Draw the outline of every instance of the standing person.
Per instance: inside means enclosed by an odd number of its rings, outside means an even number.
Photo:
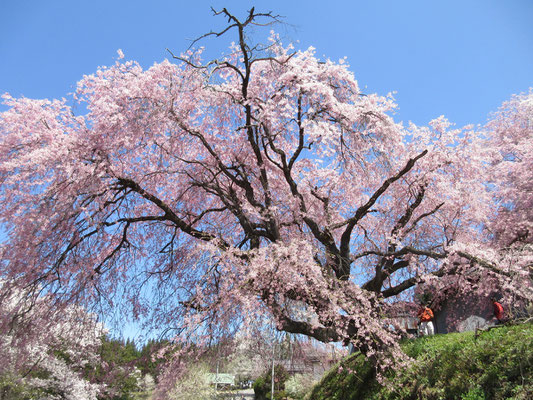
[[[420,335],[425,336],[430,335],[434,335],[434,326],[432,320],[434,316],[433,311],[429,307],[424,305],[418,312],[418,316],[420,320],[419,325],[419,331]]]
[[[493,307],[493,314],[497,321],[496,324],[498,325],[503,323],[505,314],[503,306],[497,301],[495,297],[492,297],[491,299]]]

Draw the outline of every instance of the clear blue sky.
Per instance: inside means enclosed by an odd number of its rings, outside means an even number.
[[[137,60],[146,67],[169,56],[166,47],[177,53],[188,47],[190,39],[223,25],[224,19],[212,16],[210,6],[217,8],[225,7],[241,17],[251,7],[283,15],[289,25],[276,28],[285,38],[300,42],[299,47],[315,46],[318,54],[335,60],[346,56],[360,84],[368,92],[387,93],[394,90],[400,107],[399,119],[423,124],[442,114],[459,125],[484,122],[489,112],[494,110],[513,93],[526,91],[533,83],[533,0],[403,0],[358,0],[324,1],[274,0],[144,1],[0,0],[0,91],[35,98],[63,97],[70,92],[82,75],[94,72],[97,66],[112,64],[120,47],[129,59]],[[215,55],[223,49],[215,40],[202,43],[213,50],[208,53]]]
[[[122,49],[128,59],[138,60],[145,68],[168,57],[167,47],[177,54],[189,47],[190,39],[224,25],[225,19],[211,16],[210,5],[218,9],[225,7],[237,15],[244,16],[250,7],[283,15],[288,25],[275,27],[287,41],[299,41],[298,48],[316,47],[318,55],[336,60],[346,56],[361,86],[368,92],[387,93],[394,90],[400,109],[397,119],[422,124],[443,114],[460,126],[470,123],[484,123],[489,112],[494,111],[512,94],[527,91],[533,84],[533,0],[331,0],[326,2],[311,0],[204,1],[162,0],[93,0],[89,1],[61,0],[0,0],[0,93],[9,92],[13,95],[40,98],[64,97],[71,92],[82,75],[94,72],[98,66],[112,64],[117,56],[116,49]],[[202,43],[209,48],[208,54],[214,57],[225,49],[217,40],[208,40]],[[128,327],[125,335],[134,336],[133,327]]]

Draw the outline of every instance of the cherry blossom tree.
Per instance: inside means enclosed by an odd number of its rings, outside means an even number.
[[[508,299],[507,310],[517,308],[519,315],[529,304],[523,300],[529,298],[532,289],[533,275],[533,149],[531,138],[533,138],[533,89],[529,88],[529,92],[514,96],[502,105],[501,109],[496,113],[486,126],[487,135],[490,139],[492,152],[491,168],[488,168],[488,180],[492,185],[491,190],[494,196],[495,210],[487,227],[495,248],[499,250],[501,257],[500,265],[510,271],[514,271],[515,278],[523,280],[523,285],[508,285],[504,288]],[[515,271],[522,271],[521,275]]]
[[[463,307],[487,315],[492,313],[490,298],[494,296],[500,296],[508,317],[521,316],[532,306],[533,276],[533,248],[531,238],[532,220],[532,187],[533,155],[530,141],[533,136],[533,93],[530,88],[528,93],[513,96],[510,100],[504,103],[477,135],[472,149],[483,153],[483,165],[479,178],[485,183],[486,193],[493,197],[486,202],[493,208],[482,218],[478,217],[484,235],[477,235],[474,240],[457,240],[455,245],[459,259],[453,260],[454,268],[462,271],[437,279],[428,276],[427,282],[417,288],[418,295],[433,293],[432,300],[435,307],[439,308],[441,304],[451,300],[456,311],[449,310],[448,324],[458,326],[461,322],[455,313],[461,314]],[[498,266],[498,271],[493,269],[494,264]],[[492,260],[492,265],[487,264],[487,260]],[[471,257],[475,253],[479,257]]]
[[[498,211],[493,217],[490,227],[497,243],[501,247],[512,247],[516,245],[533,244],[533,149],[530,141],[533,136],[533,91],[529,90],[529,93],[513,96],[511,100],[505,102],[499,112],[495,114],[486,127],[489,135],[493,143],[494,153],[491,172],[492,180],[496,186],[495,194],[496,202],[499,206]]]
[[[278,330],[306,335],[324,342],[349,341],[384,367],[400,356],[396,333],[381,320],[395,299],[409,296],[416,285],[463,278],[475,274],[494,277],[512,287],[524,287],[524,263],[501,268],[498,251],[486,240],[483,228],[492,221],[494,193],[487,189],[486,172],[494,154],[473,128],[456,129],[443,116],[422,127],[394,122],[394,98],[362,92],[346,61],[319,60],[311,48],[300,51],[284,45],[273,32],[266,44],[254,44],[248,34],[249,28],[271,24],[277,17],[251,10],[243,20],[224,9],[214,14],[228,18],[227,28],[204,36],[237,35],[227,54],[210,62],[202,62],[202,49],[188,51],[144,70],[137,63],[120,58],[116,63],[80,80],[74,97],[82,106],[73,109],[66,100],[36,100],[3,96],[9,109],[0,116],[0,218],[8,237],[2,246],[1,276],[7,281],[54,297],[52,313],[71,303],[107,310],[126,303],[132,315],[170,329],[169,333],[199,346],[204,338],[218,338],[255,321],[273,320]],[[517,134],[521,139],[530,132],[530,127]],[[507,192],[498,188],[504,206]],[[522,196],[511,199],[522,205]]]
[[[17,387],[24,387],[40,398],[55,399],[97,399],[98,395],[103,393],[105,385],[89,381],[84,375],[87,368],[93,368],[101,363],[98,351],[104,331],[103,326],[96,322],[95,317],[76,305],[71,305],[65,308],[61,316],[56,316],[53,324],[48,318],[49,305],[45,304],[50,299],[42,296],[37,302],[28,303],[23,289],[11,290],[11,296],[2,298],[0,305],[0,322],[7,325],[2,326],[0,338],[0,379],[5,381],[0,388],[2,398],[11,398]]]

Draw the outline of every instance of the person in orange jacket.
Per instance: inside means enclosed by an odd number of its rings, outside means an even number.
[[[419,325],[419,334],[423,336],[430,335],[434,335],[434,326],[432,321],[434,316],[433,311],[427,306],[423,306],[418,312],[418,316],[420,320]]]
[[[501,324],[504,322],[505,314],[503,306],[497,301],[495,297],[492,297],[491,299],[493,307],[493,312],[494,316],[497,320],[497,324]]]

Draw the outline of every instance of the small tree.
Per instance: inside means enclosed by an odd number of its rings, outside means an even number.
[[[312,387],[318,382],[314,376],[307,374],[295,374],[287,379],[285,383],[285,390],[287,394],[291,399],[298,400],[303,400],[307,394],[311,391]]]
[[[187,373],[177,381],[168,398],[172,400],[193,400],[214,398],[216,393],[214,388],[211,384],[209,377],[209,367],[202,364],[197,364],[188,369]]]

